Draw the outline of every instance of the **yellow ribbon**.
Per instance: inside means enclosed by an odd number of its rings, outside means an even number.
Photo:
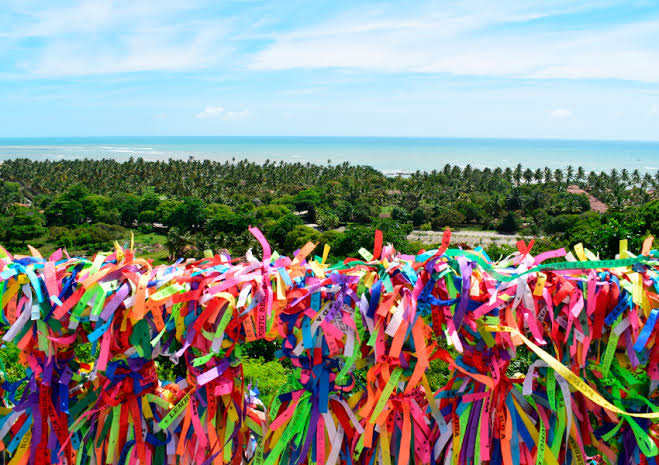
[[[489,325],[484,328],[494,332],[507,332],[520,337],[525,344],[552,368],[569,382],[575,388],[592,401],[604,408],[615,413],[634,417],[654,419],[659,418],[659,412],[649,413],[629,413],[617,407],[609,402],[569,369],[545,351],[536,345],[522,334],[519,330],[510,327],[497,325]]]

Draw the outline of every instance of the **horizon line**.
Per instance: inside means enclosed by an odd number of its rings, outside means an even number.
[[[481,136],[385,136],[364,135],[362,136],[348,135],[98,135],[76,136],[65,135],[61,136],[49,135],[51,136],[0,136],[0,141],[4,140],[19,139],[50,139],[54,138],[71,139],[119,138],[167,138],[171,139],[180,138],[280,138],[339,139],[420,139],[443,140],[480,140],[503,141],[547,141],[556,142],[560,141],[571,142],[616,142],[659,143],[659,139],[612,139],[580,138],[540,137],[503,137]]]

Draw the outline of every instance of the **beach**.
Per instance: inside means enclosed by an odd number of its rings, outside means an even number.
[[[140,137],[54,137],[32,138],[0,138],[0,160],[24,157],[34,160],[53,159],[105,158],[121,161],[140,158],[149,161],[165,161],[169,159],[230,161],[246,159],[253,162],[330,164],[339,165],[345,163],[371,166],[389,176],[408,175],[414,172],[440,170],[447,164],[463,167],[469,164],[474,168],[513,168],[519,164],[533,170],[540,168],[562,169],[581,166],[587,171],[608,171],[614,168],[620,170],[622,160],[626,170],[654,174],[659,167],[659,142],[537,139],[427,138],[419,137],[169,137],[144,136]]]

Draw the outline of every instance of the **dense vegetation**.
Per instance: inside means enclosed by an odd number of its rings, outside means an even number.
[[[260,165],[246,161],[218,162],[196,160],[149,162],[137,159],[122,163],[111,160],[34,161],[20,158],[0,163],[0,242],[12,252],[26,252],[29,243],[47,253],[61,246],[76,254],[90,254],[110,248],[114,240],[125,241],[135,230],[138,253],[162,262],[183,256],[201,256],[206,249],[227,249],[235,257],[258,245],[247,231],[248,225],[257,225],[280,253],[289,254],[310,240],[331,245],[333,259],[354,255],[360,247],[371,248],[375,228],[383,229],[385,241],[392,242],[399,251],[416,252],[425,245],[406,240],[412,229],[440,230],[449,225],[454,228],[491,229],[528,236],[543,237],[534,251],[581,243],[608,258],[615,255],[620,238],[630,238],[632,250],[638,249],[644,236],[659,231],[659,177],[626,170],[596,173],[570,167],[566,170],[492,169],[479,169],[446,165],[442,171],[417,172],[407,177],[388,177],[367,166],[269,163]],[[246,377],[257,384],[265,401],[270,400],[291,369],[273,361],[274,348],[260,345],[244,347]],[[0,351],[8,379],[20,379],[25,369],[17,364],[11,346]],[[577,186],[609,206],[605,214],[592,211],[587,195],[568,192],[568,186]],[[446,383],[446,367],[441,362],[432,366],[428,377],[434,389]],[[163,359],[160,376],[171,379],[184,371]],[[77,348],[82,361],[92,361],[87,343]],[[526,371],[525,358],[521,356],[513,371]],[[508,252],[490,246],[490,255]]]
[[[418,250],[421,244],[410,244],[406,238],[411,229],[440,230],[445,227],[487,229],[545,238],[541,246],[547,248],[581,242],[605,256],[616,254],[619,238],[633,239],[632,248],[647,234],[659,229],[659,200],[655,200],[659,176],[642,175],[637,171],[586,172],[581,168],[530,170],[519,165],[514,169],[461,167],[446,165],[441,171],[417,172],[407,177],[387,177],[370,167],[345,164],[320,166],[300,163],[257,164],[246,161],[218,162],[189,159],[149,162],[136,158],[123,163],[111,160],[34,161],[18,158],[0,164],[0,243],[15,251],[25,251],[27,243],[47,249],[61,246],[80,254],[108,248],[115,239],[125,240],[131,229],[153,243],[162,238],[168,248],[153,255],[158,259],[200,255],[206,249],[226,249],[239,256],[256,243],[246,229],[249,224],[259,226],[280,253],[290,253],[309,240],[330,244],[335,258],[354,254],[362,246],[370,248],[375,227],[382,229],[386,239],[404,251]],[[567,192],[570,185],[578,186],[608,206],[606,214],[591,211],[587,195]]]

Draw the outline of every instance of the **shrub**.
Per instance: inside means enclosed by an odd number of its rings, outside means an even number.
[[[245,380],[252,383],[253,387],[256,387],[260,393],[260,398],[265,405],[269,405],[273,397],[279,388],[286,383],[287,377],[292,370],[283,367],[279,361],[274,360],[265,362],[261,357],[254,359],[247,358],[243,360],[243,372]]]
[[[519,217],[516,213],[511,211],[506,214],[499,225],[497,229],[499,232],[506,233],[515,233],[519,229],[520,223]]]
[[[446,227],[454,227],[464,223],[465,219],[464,215],[458,210],[444,209],[436,216],[431,220],[432,230],[442,230]]]

